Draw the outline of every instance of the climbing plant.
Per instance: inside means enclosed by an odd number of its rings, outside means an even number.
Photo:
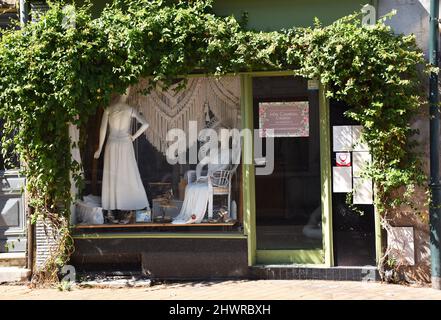
[[[98,18],[92,19],[90,5],[78,7],[64,3],[50,3],[50,10],[37,21],[20,29],[4,32],[0,42],[0,116],[4,121],[2,144],[4,152],[14,148],[20,156],[27,179],[27,192],[33,212],[29,219],[46,221],[58,236],[58,246],[42,271],[36,275],[40,281],[56,281],[58,268],[68,260],[73,247],[69,229],[71,171],[77,184],[81,184],[80,167],[70,156],[71,141],[68,130],[69,124],[83,125],[98,107],[107,105],[112,93],[120,93],[143,77],[149,77],[151,84],[159,83],[167,88],[178,76],[194,72],[218,75],[248,71],[277,70],[293,70],[296,75],[319,79],[327,89],[327,97],[348,103],[352,108],[346,115],[365,127],[364,136],[371,149],[374,161],[367,173],[374,179],[377,188],[376,203],[382,215],[403,202],[409,203],[415,186],[425,184],[426,180],[411,136],[416,133],[410,126],[410,120],[419,110],[422,103],[420,74],[427,66],[413,36],[395,35],[382,19],[375,26],[362,26],[360,16],[356,14],[341,19],[328,26],[323,26],[318,22],[311,28],[296,28],[274,32],[259,32],[246,29],[245,21],[238,21],[233,17],[217,17],[211,11],[211,1],[170,2],[143,0],[116,0],[105,8]],[[406,197],[394,197],[393,193],[404,186]]]

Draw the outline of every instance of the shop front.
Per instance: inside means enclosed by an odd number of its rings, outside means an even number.
[[[351,139],[359,126],[348,122],[342,115],[346,106],[331,106],[319,81],[294,76],[291,72],[258,72],[214,78],[195,75],[189,77],[184,90],[177,92],[172,88],[166,91],[154,90],[146,95],[140,94],[147,85],[146,79],[131,89],[125,101],[137,116],[131,118],[129,132],[133,136],[142,131],[133,144],[135,162],[148,203],[137,208],[114,205],[134,196],[138,192],[134,186],[126,154],[131,150],[115,153],[116,163],[105,150],[112,148],[112,133],[103,132],[103,124],[106,120],[110,131],[112,111],[98,112],[85,129],[87,144],[81,152],[85,174],[86,187],[76,204],[73,231],[76,249],[71,261],[77,270],[91,272],[141,273],[160,279],[246,278],[256,274],[253,268],[270,265],[288,268],[315,268],[375,266],[376,248],[380,240],[372,203],[372,193],[365,184],[361,196],[349,203],[347,196],[357,191],[357,167],[363,163],[357,160],[362,155],[368,155],[368,150],[356,149]],[[219,163],[207,161],[203,154],[214,142],[218,151]],[[149,119],[147,129],[143,132],[144,119]],[[183,134],[182,144],[178,147],[179,133]],[[226,141],[221,139],[223,130],[227,135]],[[221,160],[225,150],[229,155]],[[104,134],[108,136],[99,146]]]
[[[78,269],[142,271],[156,277],[178,278],[197,277],[244,277],[247,273],[247,238],[243,231],[243,198],[240,132],[242,125],[241,76],[229,76],[218,78],[191,76],[186,83],[180,79],[168,90],[155,89],[148,94],[141,94],[148,86],[148,80],[141,80],[137,86],[131,87],[124,103],[127,107],[129,117],[123,136],[127,130],[133,141],[133,152],[128,141],[128,147],[122,146],[120,135],[115,133],[115,128],[121,128],[120,110],[121,98],[103,112],[98,112],[85,129],[87,140],[85,149],[81,151],[85,175],[86,186],[81,200],[77,201],[75,208],[74,230],[77,249],[72,261]],[[183,90],[175,91],[180,84],[185,86]]]
[[[328,100],[319,79],[308,79],[295,76],[292,71],[275,72],[249,72],[227,75],[217,78],[199,74],[186,75],[167,90],[156,88],[146,94],[149,79],[141,79],[137,85],[129,88],[125,96],[115,96],[109,108],[99,110],[81,130],[80,139],[85,142],[80,152],[86,185],[75,205],[71,226],[76,248],[70,262],[78,272],[137,273],[160,279],[191,279],[269,277],[268,270],[279,272],[277,278],[303,278],[295,273],[305,271],[304,278],[321,277],[309,270],[337,270],[333,279],[360,279],[365,266],[373,270],[381,251],[380,227],[373,205],[372,181],[367,181],[360,174],[361,168],[370,158],[369,151],[358,141],[362,128],[344,117],[343,113],[350,107]],[[310,24],[317,14],[324,23],[331,23],[340,17],[360,9],[362,3],[348,1],[330,10],[324,1],[289,3],[277,0],[272,17],[263,14],[270,6],[261,6],[249,1],[215,2],[214,8],[219,15],[248,13],[250,28],[267,30]],[[207,149],[216,150],[215,160],[205,157]],[[288,7],[292,9],[294,20],[285,15]],[[361,272],[349,276],[348,267]],[[346,276],[342,278],[340,270],[344,270]],[[225,132],[226,140],[219,139]]]

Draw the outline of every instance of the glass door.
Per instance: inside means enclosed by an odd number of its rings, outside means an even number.
[[[319,90],[308,90],[308,83],[306,79],[290,76],[280,76],[276,77],[253,77],[253,102],[254,128],[258,130],[263,143],[263,153],[266,157],[266,161],[271,161],[271,157],[266,152],[266,147],[272,138],[274,145],[274,170],[270,175],[255,175],[256,223],[256,231],[257,263],[323,263],[322,218],[321,195],[320,141]],[[260,164],[256,161],[256,167]]]

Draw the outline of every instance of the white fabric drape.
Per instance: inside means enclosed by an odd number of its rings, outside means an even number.
[[[207,179],[203,180],[202,179],[198,181],[187,185],[185,191],[185,198],[182,207],[178,216],[173,220],[173,224],[200,223],[203,219],[206,211],[209,198],[209,192],[208,183]]]
[[[150,123],[149,130],[146,131],[146,136],[149,142],[159,151],[165,155],[168,144],[166,140],[166,135],[169,129],[181,129],[188,134],[188,129],[189,121],[197,121],[198,125],[198,130],[204,128],[206,119],[205,108],[207,104],[216,117],[222,121],[223,125],[232,128],[239,128],[241,123],[240,118],[240,79],[236,76],[228,76],[219,78],[205,77],[189,78],[185,89],[176,92],[177,83],[166,91],[159,89],[153,90],[147,95],[143,95],[142,91],[148,87],[148,79],[143,79],[130,90],[129,104],[138,108],[138,109]]]

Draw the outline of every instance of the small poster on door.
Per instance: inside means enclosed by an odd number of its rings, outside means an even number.
[[[334,152],[351,151],[353,150],[352,135],[352,126],[333,126],[333,150]]]
[[[339,167],[350,167],[351,165],[351,154],[348,152],[344,152],[346,153],[338,152],[340,153],[336,153],[336,166]]]
[[[369,152],[356,152],[354,151],[352,155],[353,155],[353,173],[354,177],[361,177],[363,172],[364,172],[371,163],[371,156]]]
[[[259,103],[259,134],[261,138],[272,137],[309,137],[309,101],[293,101],[291,102],[269,102]],[[269,129],[273,129],[272,133],[270,133]]]
[[[333,192],[336,193],[347,193],[352,192],[352,168],[350,167],[333,167]]]
[[[357,204],[368,205],[373,204],[373,188],[372,179],[366,178],[358,178],[354,177],[353,182],[353,186],[354,190],[353,195],[353,204]]]
[[[356,151],[360,151],[369,152],[369,148],[366,142],[363,137],[363,127],[361,126],[352,126],[352,136],[353,150]]]

